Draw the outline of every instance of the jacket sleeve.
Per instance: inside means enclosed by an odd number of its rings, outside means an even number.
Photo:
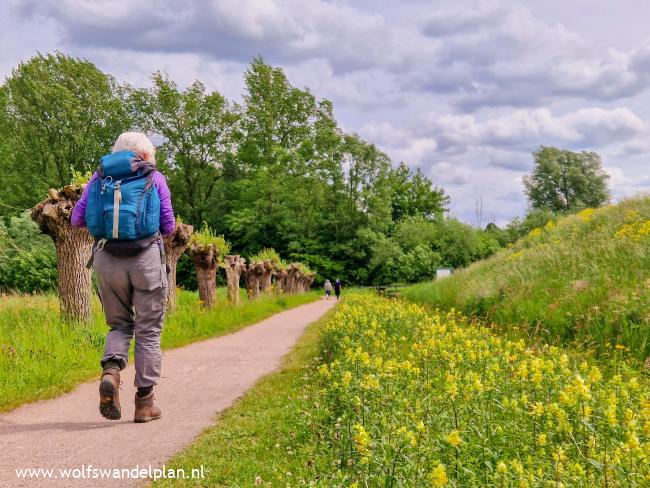
[[[171,199],[171,194],[165,178],[163,174],[159,172],[155,173],[154,181],[161,200],[160,219],[160,230],[162,234],[173,234],[175,230],[175,219]]]
[[[86,221],[85,217],[87,206],[89,189],[91,185],[97,178],[97,173],[94,172],[83,191],[81,197],[75,205],[72,212],[71,217],[71,223],[73,227],[86,227]]]

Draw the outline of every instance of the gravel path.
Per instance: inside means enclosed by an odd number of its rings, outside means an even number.
[[[105,480],[88,478],[101,473],[87,470],[89,465],[94,469],[116,468],[133,470],[137,465],[142,469],[162,467],[167,459],[185,447],[206,428],[214,424],[216,414],[227,408],[259,379],[277,368],[281,359],[293,346],[308,324],[318,319],[337,302],[320,300],[275,315],[263,321],[234,333],[165,352],[163,356],[163,377],[156,391],[157,404],[162,408],[162,419],[145,424],[132,423],[134,407],[133,366],[122,371],[123,383],[121,393],[122,421],[106,421],[98,414],[98,381],[84,383],[71,392],[54,399],[26,405],[0,416],[0,486],[133,486],[143,481],[130,479]],[[17,468],[35,468],[54,469],[55,479],[18,479]],[[60,469],[84,469],[83,479],[64,479]]]

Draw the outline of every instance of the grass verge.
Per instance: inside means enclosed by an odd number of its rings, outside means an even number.
[[[206,431],[187,449],[166,463],[167,468],[177,469],[182,467],[187,473],[203,464],[207,477],[202,480],[160,480],[152,484],[156,488],[170,486],[220,486],[229,488],[262,485],[291,484],[291,469],[298,469],[309,464],[309,452],[303,448],[297,453],[294,448],[309,442],[313,423],[308,413],[312,399],[319,386],[311,381],[317,361],[319,334],[322,327],[334,314],[334,309],[308,327],[291,352],[286,355],[279,371],[267,376],[220,416],[216,425]]]
[[[0,295],[0,411],[7,411],[27,402],[54,397],[99,374],[99,363],[102,353],[107,329],[99,302],[96,298],[93,305],[93,322],[86,326],[72,326],[59,321],[58,302],[54,295]],[[225,304],[225,289],[218,289],[219,305],[212,310],[204,310],[199,306],[197,293],[184,291],[179,294],[177,311],[166,316],[162,339],[162,349],[173,348],[206,338],[232,332],[283,310],[319,299],[317,293],[295,295],[262,297],[254,302],[245,302],[238,307]]]
[[[312,327],[289,356],[282,371],[266,378],[223,415],[217,425],[204,433],[194,445],[167,464],[168,468],[192,469],[204,465],[208,477],[202,480],[158,481],[153,487],[183,485],[243,487],[254,486],[381,486],[476,487],[487,486],[530,487],[647,486],[650,480],[650,398],[645,379],[626,365],[621,352],[606,369],[574,351],[547,345],[538,347],[504,338],[476,322],[471,326],[459,314],[434,312],[407,302],[367,296],[349,298],[331,315]]]

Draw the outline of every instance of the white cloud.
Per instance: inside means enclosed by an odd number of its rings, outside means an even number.
[[[417,74],[415,83],[420,89],[445,92],[455,95],[457,106],[467,108],[498,105],[532,106],[559,96],[605,101],[614,100],[645,91],[650,80],[650,48],[647,44],[628,53],[610,49],[597,53],[585,40],[559,23],[549,24],[535,17],[527,8],[514,2],[483,2],[477,9],[469,9],[464,5],[452,10],[434,12],[422,25],[422,32],[439,42],[437,51],[426,70]]]
[[[603,169],[608,173],[610,177],[609,184],[613,186],[619,186],[626,183],[628,181],[623,171],[620,167],[614,166],[604,166]]]
[[[473,115],[445,115],[435,118],[428,116],[430,122],[422,124],[423,130],[435,137],[442,149],[455,146],[484,145],[500,147],[523,148],[560,143],[577,144],[604,144],[633,138],[646,130],[646,123],[628,108],[622,107],[609,110],[595,107],[581,109],[561,115],[554,115],[549,109],[543,108],[527,110],[517,110],[502,116],[480,121]]]
[[[472,171],[468,166],[462,163],[455,163],[447,161],[443,161],[432,166],[429,172],[434,181],[449,185],[463,185],[468,183],[471,181]]]

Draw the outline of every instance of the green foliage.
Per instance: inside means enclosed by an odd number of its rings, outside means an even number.
[[[7,224],[0,223],[0,292],[17,291],[28,293],[51,290],[57,287],[57,266],[55,249],[49,237],[43,235],[26,212],[21,215],[7,218]]]
[[[207,223],[204,223],[200,230],[192,234],[192,243],[202,246],[214,246],[216,251],[220,258],[226,255],[230,252],[231,246],[225,239],[223,235],[216,235],[213,230],[208,227]]]
[[[524,218],[516,217],[507,225],[499,239],[503,247],[507,244],[513,243],[520,238],[526,236],[534,229],[544,227],[550,221],[555,222],[559,215],[547,209],[533,209],[527,213]]]
[[[428,219],[421,215],[408,216],[397,224],[393,233],[395,239],[402,249],[407,250],[411,250],[419,246],[424,247],[433,247],[440,238],[439,231],[439,225],[435,222]]]
[[[235,107],[217,92],[208,93],[202,83],[197,80],[183,91],[165,74],[156,71],[153,76],[153,87],[148,90],[135,90],[132,94],[130,100],[134,118],[141,130],[161,136],[164,141],[158,149],[159,159],[158,165],[166,170],[174,200],[175,211],[197,228],[208,218],[210,208],[220,209],[219,193],[226,161],[232,156],[238,118]]]
[[[392,196],[392,220],[398,222],[407,217],[422,216],[428,219],[441,216],[442,212],[449,204],[449,198],[442,188],[435,187],[429,178],[424,176],[419,168],[414,172],[403,162],[390,171],[389,179]]]
[[[650,300],[647,290],[650,277],[650,196],[623,201],[616,205],[582,211],[533,229],[526,236],[507,249],[484,261],[476,263],[443,280],[414,287],[407,293],[413,299],[436,307],[455,308],[469,314],[479,315],[507,327],[513,324],[548,341],[578,341],[596,345],[600,351],[608,352],[616,343],[626,346],[637,359],[644,360],[650,355]]]
[[[278,265],[282,261],[279,254],[272,248],[266,248],[249,258],[251,262],[271,261],[274,265]]]
[[[524,183],[527,195],[532,209],[543,209],[555,212],[573,212],[585,208],[596,208],[608,202],[610,197],[607,182],[609,175],[603,170],[600,156],[596,153],[583,151],[579,153],[543,146],[538,150],[534,152],[535,166],[532,174],[524,177]]]
[[[437,243],[437,249],[441,255],[442,263],[446,266],[457,268],[466,266],[473,262],[487,257],[500,249],[499,242],[492,236],[488,233],[474,228],[455,219],[449,218],[437,222],[439,239]]]
[[[180,258],[177,264],[177,272],[176,276],[177,282],[177,286],[183,289],[195,291],[198,290],[198,285],[195,266],[191,258],[185,253]],[[219,277],[219,272],[217,272],[217,283],[223,283]]]
[[[307,275],[311,273],[312,271],[306,264],[302,263],[298,262],[300,263],[292,263],[293,265],[297,267],[300,272],[304,275]]]
[[[83,172],[75,170],[74,168],[71,168],[71,173],[72,177],[70,181],[70,185],[81,187],[86,184],[87,184],[91,177],[93,173],[90,171]]]
[[[130,126],[130,119],[124,107],[124,89],[117,84],[113,78],[103,73],[88,61],[57,53],[44,55],[38,54],[15,68],[5,82],[3,92],[6,96],[6,108],[3,112],[7,133],[11,138],[11,157],[2,161],[3,184],[0,188],[0,201],[21,208],[30,207],[44,197],[48,188],[61,188],[72,180],[71,169],[82,173],[94,170],[101,156],[108,152],[118,135]]]

